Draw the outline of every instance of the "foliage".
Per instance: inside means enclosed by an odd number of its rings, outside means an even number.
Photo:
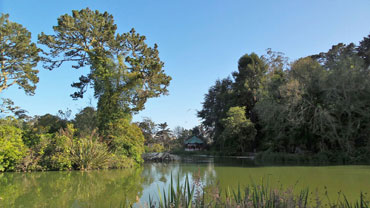
[[[190,131],[185,129],[185,128],[180,126],[176,126],[172,131],[174,135],[176,138],[177,139],[181,139],[183,141],[188,137],[190,136]]]
[[[120,157],[132,157],[135,162],[142,162],[141,155],[143,151],[143,136],[135,125],[130,123],[132,115],[143,109],[148,98],[157,97],[168,92],[167,87],[171,79],[162,69],[164,64],[159,57],[158,46],[150,47],[145,43],[146,37],[139,34],[133,29],[129,33],[117,34],[117,29],[112,16],[106,12],[102,13],[85,8],[79,11],[73,10],[71,15],[66,14],[58,17],[58,25],[53,27],[55,35],[48,35],[41,33],[38,38],[40,43],[48,47],[44,54],[44,67],[51,70],[59,67],[65,62],[72,62],[72,67],[77,69],[86,66],[90,66],[90,72],[86,75],[81,76],[78,82],[71,84],[78,90],[71,96],[76,99],[82,98],[89,85],[93,86],[95,96],[98,100],[97,113],[97,127],[104,140],[112,151]]]
[[[150,118],[146,117],[141,120],[143,121],[137,123],[137,125],[141,130],[145,139],[145,145],[147,145],[154,142],[154,137],[157,131],[156,128],[156,124]]]
[[[365,161],[370,141],[370,115],[368,111],[370,100],[370,76],[368,60],[369,37],[365,37],[358,46],[352,43],[347,45],[342,43],[333,46],[329,51],[299,59],[289,64],[284,54],[267,50],[267,55],[259,57],[255,54],[245,55],[239,60],[238,71],[233,73],[234,81],[229,78],[217,82],[210,89],[206,95],[202,110],[197,113],[207,128],[211,129],[213,141],[213,148],[225,153],[230,151],[224,142],[228,141],[235,146],[230,149],[241,153],[245,147],[236,145],[238,140],[236,125],[227,125],[229,110],[236,106],[245,108],[245,118],[251,121],[257,133],[254,142],[248,144],[248,152],[256,148],[260,150],[269,149],[274,152],[311,154],[315,155],[324,152],[336,153],[344,156],[338,161]],[[330,155],[330,161],[338,159]],[[243,117],[241,112],[239,118]]]
[[[164,147],[166,150],[170,149],[171,143],[172,138],[173,140],[173,136],[171,131],[168,127],[168,124],[165,122],[157,125],[158,127],[158,131],[156,132],[155,139],[156,141],[161,143]]]
[[[45,151],[49,146],[52,141],[54,135],[50,134],[38,134],[32,135],[28,134],[27,136],[23,135],[24,142],[26,137],[28,142],[32,142],[31,145],[26,143],[28,147],[26,155],[22,159],[17,165],[17,169],[23,171],[35,171],[52,169],[46,165],[45,161],[46,157],[44,157],[45,155]],[[31,139],[27,137],[32,136]]]
[[[27,113],[27,111],[23,109],[22,110],[19,106],[15,106],[13,101],[11,99],[5,98],[1,98],[0,105],[0,113],[8,114],[9,113],[13,113],[14,117],[21,119],[25,119],[30,118],[26,115]]]
[[[73,141],[73,145],[70,151],[71,156],[71,160],[77,169],[84,170],[107,168],[109,161],[110,157],[110,153],[107,147],[104,143],[98,141],[98,139],[94,133],[91,136],[83,138],[78,139]]]
[[[22,140],[22,130],[11,124],[13,122],[10,120],[1,120],[0,125],[0,171],[6,171],[15,169],[17,164],[25,155],[27,150]]]
[[[37,78],[38,71],[35,67],[40,59],[38,55],[40,49],[35,44],[31,42],[31,33],[21,25],[17,23],[9,21],[9,14],[1,14],[0,19],[0,32],[1,36],[0,41],[0,72],[1,70],[0,79],[0,93],[13,85],[17,85],[28,94],[33,95],[39,79]]]
[[[217,80],[214,86],[209,89],[208,94],[205,95],[205,99],[203,103],[203,109],[198,112],[198,116],[204,121],[202,121],[203,125],[210,129],[211,129],[211,136],[213,138],[215,145],[219,146],[219,150],[221,151],[222,143],[219,138],[224,129],[224,127],[222,123],[222,119],[226,117],[226,114],[230,107],[234,106],[234,100],[233,102],[234,97],[232,85],[233,81],[229,78],[221,80]]]
[[[168,127],[166,122],[158,124],[154,123],[150,118],[144,117],[143,121],[136,123],[141,130],[144,136],[145,140],[144,145],[145,143],[145,152],[155,152],[172,151],[175,149],[182,149],[185,140],[189,138],[192,134],[191,135],[191,130],[187,130],[182,127],[178,126],[172,131]]]
[[[243,153],[251,147],[251,144],[254,140],[257,132],[253,124],[250,120],[246,118],[245,113],[246,112],[245,107],[231,107],[227,113],[227,117],[222,120],[224,126],[224,130],[221,135],[221,138],[224,138],[224,148],[229,150],[229,152],[237,151]]]
[[[252,111],[257,101],[257,91],[259,88],[262,81],[263,76],[264,76],[267,69],[265,61],[256,54],[252,53],[253,54],[247,54],[241,57],[238,62],[238,71],[232,74],[234,78],[235,82],[233,84],[234,96],[235,102],[235,106],[244,106],[246,111],[246,116],[254,122],[258,121],[257,120],[257,115]]]
[[[364,38],[360,43],[357,49],[358,53],[359,56],[363,59],[365,63],[365,67],[369,68],[370,66],[370,34],[366,37],[364,37]]]
[[[68,125],[66,129],[62,129],[52,137],[50,142],[48,146],[45,148],[45,152],[43,160],[43,165],[47,167],[52,170],[68,170],[72,169],[72,160],[70,152],[73,146],[73,141],[72,141],[75,130],[72,125]]]
[[[154,143],[155,144],[151,144],[147,146],[145,146],[145,152],[148,153],[156,152],[159,153],[164,151],[165,149],[163,145],[162,144]]]
[[[369,80],[370,80],[369,73],[365,70],[361,60],[353,51],[353,46],[338,45],[334,47],[326,54],[320,54],[321,65],[316,61],[309,58],[300,59],[292,64],[291,69],[286,72],[288,80],[279,86],[280,96],[279,98],[264,95],[257,107],[257,110],[261,116],[261,122],[264,126],[265,134],[277,151],[294,152],[303,150],[313,152],[328,151],[343,151],[347,154],[353,154],[354,150],[359,147],[367,144],[369,132],[367,131],[369,124],[369,115],[367,111],[369,100],[368,93],[370,89]]]
[[[147,99],[151,97],[156,97],[167,92],[167,87],[171,78],[165,74],[162,69],[163,65],[158,56],[157,44],[152,48],[147,46],[145,42],[146,37],[139,35],[133,28],[129,33],[119,34],[116,33],[117,27],[114,23],[113,16],[105,12],[93,11],[87,8],[79,11],[73,9],[72,16],[67,14],[63,15],[58,18],[58,25],[53,27],[55,35],[47,35],[42,32],[39,36],[39,43],[46,45],[50,50],[45,53],[49,56],[45,58],[46,63],[45,67],[51,70],[60,66],[65,62],[72,61],[74,68],[80,68],[84,66],[91,66],[90,73],[86,76],[81,76],[80,81],[72,85],[79,90],[72,96],[75,98],[82,97],[88,84],[93,84],[95,88],[95,95],[99,96],[99,90],[101,83],[107,81],[107,79],[116,79],[110,70],[111,60],[118,60],[120,69],[119,78],[123,80],[122,86],[127,94],[126,101],[132,105],[130,110],[137,111],[142,109]]]
[[[267,183],[263,181],[259,184],[253,184],[245,186],[245,188],[241,188],[239,184],[237,188],[229,188],[222,190],[216,185],[205,187],[198,187],[202,185],[196,184],[190,185],[187,175],[185,178],[184,184],[180,184],[179,176],[175,183],[171,174],[171,180],[167,190],[163,188],[163,191],[158,188],[157,194],[158,196],[158,201],[154,201],[154,197],[150,195],[148,200],[149,204],[149,207],[158,207],[162,208],[173,207],[223,207],[230,208],[228,207],[277,208],[313,207],[322,207],[322,198],[316,197],[313,202],[309,199],[310,192],[308,188],[300,190],[294,190],[294,187],[286,188],[272,188],[267,181]],[[349,202],[345,195],[339,193],[338,201],[333,202],[329,201],[327,205],[330,207],[340,207],[344,208],[357,207],[369,207],[370,203],[366,198],[366,194],[360,193],[360,197],[358,201],[353,202]],[[194,191],[198,188],[201,188],[201,191],[197,193]]]
[[[58,116],[49,114],[47,114],[40,116],[36,116],[34,122],[33,126],[33,130],[39,133],[55,133],[59,131],[59,130],[67,127],[67,122],[68,121],[64,120]]]
[[[108,135],[107,141],[109,148],[113,153],[117,155],[121,155],[125,157],[132,158],[135,162],[139,163],[143,162],[141,156],[144,151],[144,138],[141,132],[139,127],[134,124],[131,124],[128,119],[119,119],[109,123],[106,134]]]
[[[78,132],[77,133],[82,136],[90,135],[97,127],[98,123],[97,118],[97,114],[96,110],[92,107],[86,107],[74,116],[76,117],[74,118],[73,123]]]

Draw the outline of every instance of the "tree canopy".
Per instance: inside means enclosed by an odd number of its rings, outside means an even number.
[[[59,67],[65,62],[73,62],[72,67],[77,69],[86,66],[90,66],[90,72],[86,75],[80,77],[78,82],[71,84],[78,90],[71,96],[74,98],[82,98],[87,89],[88,85],[92,85],[95,90],[95,96],[98,98],[105,95],[104,93],[110,90],[114,90],[121,96],[125,93],[125,98],[121,100],[131,112],[136,112],[144,108],[144,104],[148,98],[157,97],[168,92],[167,87],[172,77],[167,76],[162,69],[164,64],[159,57],[158,46],[150,47],[145,43],[146,37],[139,34],[133,29],[127,33],[119,34],[116,32],[117,28],[112,16],[106,12],[102,13],[85,8],[79,11],[73,10],[72,15],[66,14],[59,17],[57,25],[53,27],[55,35],[47,35],[42,32],[39,36],[39,43],[47,46],[49,50],[45,51],[44,62],[44,67],[51,70]]]
[[[1,14],[0,19],[0,93],[4,90],[14,85],[18,85],[19,88],[24,90],[28,94],[33,95],[36,88],[36,84],[38,83],[39,79],[37,75],[39,71],[35,68],[40,58],[38,54],[40,50],[36,45],[37,44],[31,42],[31,33],[20,24],[9,21],[9,14]]]
[[[238,63],[238,71],[232,73],[233,79],[227,78],[217,82],[209,90],[205,97],[202,110],[197,113],[205,126],[212,130],[213,147],[226,154],[233,150],[240,154],[246,151],[252,151],[256,148],[261,151],[267,150],[275,152],[291,153],[302,152],[325,155],[329,160],[334,161],[341,155],[343,161],[354,161],[366,159],[370,153],[370,115],[368,111],[370,99],[369,43],[369,37],[365,37],[358,45],[352,43],[348,44],[340,43],[331,47],[329,51],[302,58],[290,63],[283,53],[275,52],[268,49],[267,54],[259,57],[255,54],[248,54],[241,57]],[[244,109],[245,113],[240,112]]]

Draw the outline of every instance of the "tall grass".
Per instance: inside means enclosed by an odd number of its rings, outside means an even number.
[[[158,192],[159,202],[158,207],[162,208],[183,207],[189,208],[194,206],[193,205],[194,195],[195,185],[190,185],[189,179],[187,175],[186,175],[184,184],[180,184],[180,177],[177,177],[177,182],[176,187],[171,173],[171,179],[166,195],[166,191],[163,187],[163,192],[161,191],[159,187],[158,188]],[[149,194],[149,207],[157,207],[155,202],[151,196]]]
[[[107,146],[103,143],[98,141],[98,138],[93,135],[92,136],[72,141],[72,147],[69,149],[71,157],[72,162],[76,165],[78,169],[83,170],[106,168],[108,164],[110,158],[110,154]]]
[[[211,187],[203,187],[202,193],[195,194],[196,184],[190,184],[188,176],[186,176],[183,184],[180,184],[179,176],[175,184],[171,174],[171,181],[166,191],[165,187],[162,191],[158,186],[157,201],[153,196],[149,196],[149,201],[146,205],[151,208],[159,207],[160,208],[193,208],[222,207],[229,208],[233,207],[248,208],[298,208],[319,207],[342,208],[368,208],[370,204],[363,193],[360,194],[360,199],[353,203],[349,202],[344,195],[335,202],[331,202],[323,204],[321,198],[317,195],[314,201],[309,201],[309,194],[310,192],[308,188],[300,190],[299,192],[294,192],[292,188],[284,189],[276,189],[263,182],[259,185],[254,184],[246,186],[242,189],[239,184],[236,189],[229,189],[221,190],[218,185]]]

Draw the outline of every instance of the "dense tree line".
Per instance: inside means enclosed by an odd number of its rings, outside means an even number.
[[[238,71],[234,72],[231,77],[216,81],[215,85],[211,87],[205,97],[202,110],[198,112],[198,116],[203,119],[203,124],[212,130],[213,148],[218,151],[234,154],[242,154],[246,152],[267,150],[270,152],[318,154],[329,160],[335,160],[340,156],[342,161],[361,161],[368,160],[370,152],[370,35],[362,40],[358,46],[352,43],[347,45],[342,43],[333,46],[329,51],[296,60],[291,62],[281,53],[268,50],[266,55],[260,56],[253,53],[242,56],[238,63]]]
[[[195,136],[203,140],[207,143],[209,139],[208,131],[201,125],[196,126],[191,129],[186,129],[180,126],[176,126],[173,130],[169,129],[166,122],[157,124],[149,118],[145,117],[141,122],[136,123],[141,130],[144,136],[144,147],[146,152],[161,152],[165,151],[170,152],[183,152],[184,148],[184,142],[191,137]]]
[[[40,117],[27,118],[26,112],[18,107],[9,99],[2,98],[1,113],[12,112],[19,118],[5,118],[0,121],[0,171],[20,169],[24,170],[73,169],[88,169],[112,167],[126,167],[142,162],[141,154],[144,150],[144,137],[138,126],[131,121],[132,115],[143,109],[147,99],[167,94],[171,77],[165,74],[163,68],[163,63],[160,59],[157,45],[150,47],[145,43],[146,37],[139,34],[133,29],[127,33],[119,34],[112,15],[105,12],[93,11],[87,8],[79,11],[73,10],[72,15],[66,14],[59,17],[57,25],[53,27],[54,33],[49,35],[42,33],[38,35],[38,44],[43,45],[42,49],[32,42],[30,32],[19,24],[9,21],[9,15],[3,13],[0,18],[1,39],[0,64],[1,68],[0,81],[0,93],[13,85],[17,85],[29,95],[33,95],[38,81],[37,63],[41,60],[44,68],[51,70],[58,68],[69,61],[75,69],[89,69],[89,72],[71,85],[78,90],[70,96],[74,99],[82,98],[88,87],[93,88],[95,97],[98,101],[97,108],[87,107],[77,114],[73,122],[65,118],[67,112],[58,116],[48,114]]]

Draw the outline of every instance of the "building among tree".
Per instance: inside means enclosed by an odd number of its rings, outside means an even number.
[[[202,150],[204,148],[204,144],[206,144],[202,140],[195,136],[194,136],[189,139],[188,139],[184,142],[185,146],[185,151],[195,151]]]

